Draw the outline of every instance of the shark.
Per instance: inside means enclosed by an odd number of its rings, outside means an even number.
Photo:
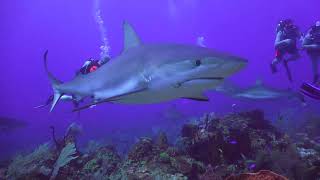
[[[52,111],[63,95],[71,95],[75,100],[89,97],[93,100],[90,103],[74,109],[73,111],[79,111],[105,102],[125,104],[150,104],[168,101],[179,98],[185,98],[202,101],[209,101],[208,97],[204,95],[204,92],[215,87],[224,81],[225,79],[241,70],[247,65],[248,61],[243,58],[204,47],[199,46],[174,43],[143,43],[135,30],[128,22],[124,21],[123,25],[124,37],[124,47],[122,53],[93,72],[85,75],[80,74],[67,82],[63,82],[59,80],[49,71],[47,60],[48,50],[44,55],[44,67],[49,80],[50,80],[54,94],[51,105],[50,112]]]
[[[29,124],[27,122],[20,120],[8,117],[2,116],[0,116],[0,133],[3,132],[10,132],[20,128],[24,128],[28,126]]]
[[[298,92],[293,90],[294,89],[277,89],[266,86],[261,80],[257,80],[255,84],[246,88],[242,88],[238,87],[230,82],[226,82],[220,86],[218,86],[215,90],[215,91],[224,93],[225,94],[229,95],[235,98],[243,99],[256,100],[267,100],[288,99],[298,99],[302,101],[304,103],[305,101],[303,95]]]

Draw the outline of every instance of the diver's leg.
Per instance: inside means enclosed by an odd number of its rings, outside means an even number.
[[[290,61],[294,61],[300,58],[301,56],[298,50],[299,49],[293,49],[291,53],[289,52],[287,53],[290,53],[290,56],[289,58],[284,60],[283,63],[284,67],[285,67],[288,78],[290,82],[293,82],[292,75],[292,74],[289,68],[288,63]]]
[[[275,57],[275,58],[272,62],[270,66],[271,66],[271,69],[272,73],[276,73],[277,71],[276,65],[280,63],[281,62],[281,58],[279,57]]]
[[[293,54],[290,54],[290,57],[286,60],[287,62],[292,61],[294,61],[300,58],[301,56],[299,52],[298,51],[297,49]]]
[[[288,61],[286,60],[282,62],[284,63],[283,64],[286,70],[287,76],[290,82],[293,82],[292,77],[292,75],[288,65]]]

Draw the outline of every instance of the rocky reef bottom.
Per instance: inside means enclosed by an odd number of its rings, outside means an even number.
[[[165,133],[160,133],[156,139],[152,139],[145,137],[140,138],[125,157],[121,157],[114,146],[102,145],[90,148],[85,152],[81,152],[77,147],[77,139],[78,127],[74,124],[70,126],[65,135],[61,140],[54,139],[52,143],[46,143],[40,146],[31,153],[17,156],[8,164],[0,166],[0,179],[29,179],[35,180],[39,179],[88,180],[86,179],[109,180],[184,180],[188,179],[195,180],[218,180],[222,179],[235,180],[281,180],[285,179],[308,180],[315,180],[320,179],[320,144],[316,133],[308,134],[311,130],[301,132],[291,136],[279,130],[264,118],[264,113],[258,110],[248,112],[234,113],[221,117],[216,117],[212,114],[206,114],[195,123],[183,125],[180,135],[174,144],[169,144]]]

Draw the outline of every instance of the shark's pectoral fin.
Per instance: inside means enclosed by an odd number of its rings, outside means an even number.
[[[195,94],[193,95],[192,95],[188,97],[183,97],[184,99],[188,99],[198,101],[209,101],[209,99],[206,95],[200,94]]]
[[[137,89],[132,91],[121,94],[107,98],[93,103],[88,104],[84,106],[74,109],[73,112],[75,112],[83,110],[94,106],[100,104],[108,102],[111,102],[119,100],[124,97],[127,96],[138,93],[145,91],[149,88],[145,87],[143,88]]]

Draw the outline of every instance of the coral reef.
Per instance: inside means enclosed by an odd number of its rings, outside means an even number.
[[[320,178],[320,154],[319,143],[316,139],[314,130],[311,135],[304,131],[295,137],[291,137],[285,133],[280,131],[264,118],[264,112],[257,110],[247,112],[234,113],[221,117],[216,117],[213,113],[204,115],[192,124],[184,124],[181,129],[181,133],[174,144],[170,144],[165,133],[160,132],[156,138],[141,137],[131,148],[126,157],[121,157],[114,146],[98,143],[93,141],[89,142],[87,150],[83,152],[79,151],[76,145],[77,139],[80,129],[75,125],[70,126],[62,140],[54,140],[56,146],[51,146],[47,144],[41,146],[31,154],[23,156],[17,156],[8,167],[1,167],[0,175],[5,173],[8,179],[105,179],[119,180],[126,179],[132,180],[139,179],[147,180],[160,179],[183,180],[187,179],[196,180],[220,180],[225,179],[234,180],[239,179],[243,180],[266,179],[302,179],[315,180]]]
[[[225,179],[228,180],[288,180],[288,179],[282,176],[270,171],[266,170],[262,170],[256,173],[244,173],[237,176],[231,176]]]
[[[55,157],[54,153],[51,149],[49,143],[44,143],[46,144],[41,145],[34,151],[30,154],[26,155],[25,156],[21,155],[16,156],[8,167],[8,168],[6,176],[8,179],[24,179],[22,178],[30,179],[34,179],[41,178],[45,176],[48,176],[51,172],[51,168],[54,162]]]

